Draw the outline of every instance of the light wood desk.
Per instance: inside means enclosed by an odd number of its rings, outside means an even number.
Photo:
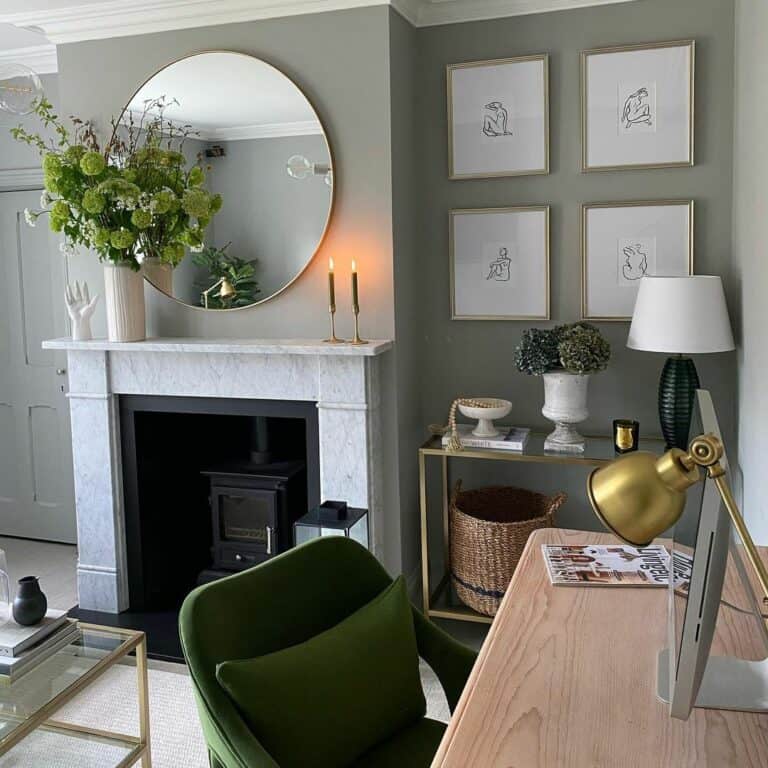
[[[695,709],[687,722],[669,718],[667,706],[656,698],[657,652],[667,646],[667,589],[552,587],[539,549],[542,544],[579,544],[617,541],[608,535],[547,528],[532,535],[434,760],[433,768],[742,768],[768,768],[768,715]],[[762,658],[761,638],[748,617],[722,605],[712,652],[716,654],[728,653],[754,659]]]

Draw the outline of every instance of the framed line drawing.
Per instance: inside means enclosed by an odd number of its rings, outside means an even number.
[[[449,215],[451,314],[452,320],[548,320],[550,315],[550,206],[521,206],[501,208],[453,210]]]
[[[695,42],[691,40],[678,41],[587,50],[581,53],[582,167],[583,171],[607,171],[625,169],[644,169],[693,166],[694,162],[694,80]]]
[[[549,58],[547,54],[456,64],[447,66],[447,81],[449,178],[456,179],[549,174]]]
[[[586,204],[582,205],[581,241],[582,263],[582,320],[626,321],[631,319],[640,280],[645,276],[685,276],[693,274],[693,200],[669,200]]]

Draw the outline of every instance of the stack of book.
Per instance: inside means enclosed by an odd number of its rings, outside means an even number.
[[[457,432],[462,448],[479,448],[523,452],[530,433],[530,429],[497,425],[496,428],[499,432],[498,436],[491,438],[477,437],[472,433],[475,426],[467,424],[457,424]],[[447,449],[451,436],[450,431],[442,437],[442,447]]]
[[[10,684],[48,658],[77,639],[79,633],[77,622],[68,618],[65,611],[50,609],[42,621],[34,626],[22,626],[11,620],[0,627],[0,685]]]

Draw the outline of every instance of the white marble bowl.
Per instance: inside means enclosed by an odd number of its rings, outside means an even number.
[[[474,398],[478,402],[486,402],[488,405],[484,407],[476,406],[471,406],[460,403],[459,408],[460,412],[465,416],[472,419],[477,419],[478,423],[472,434],[477,437],[489,438],[496,437],[500,434],[493,424],[493,420],[503,418],[509,414],[513,404],[507,400],[501,400],[494,398]]]

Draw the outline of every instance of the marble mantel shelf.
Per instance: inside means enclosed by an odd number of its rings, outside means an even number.
[[[388,340],[373,340],[365,345],[339,344],[328,344],[320,340],[302,339],[227,339],[179,338],[154,338],[139,342],[111,342],[105,339],[99,339],[88,341],[76,341],[66,338],[43,341],[43,349],[75,351],[154,352],[221,354],[292,355],[368,357],[377,356],[390,349],[394,344]]]

